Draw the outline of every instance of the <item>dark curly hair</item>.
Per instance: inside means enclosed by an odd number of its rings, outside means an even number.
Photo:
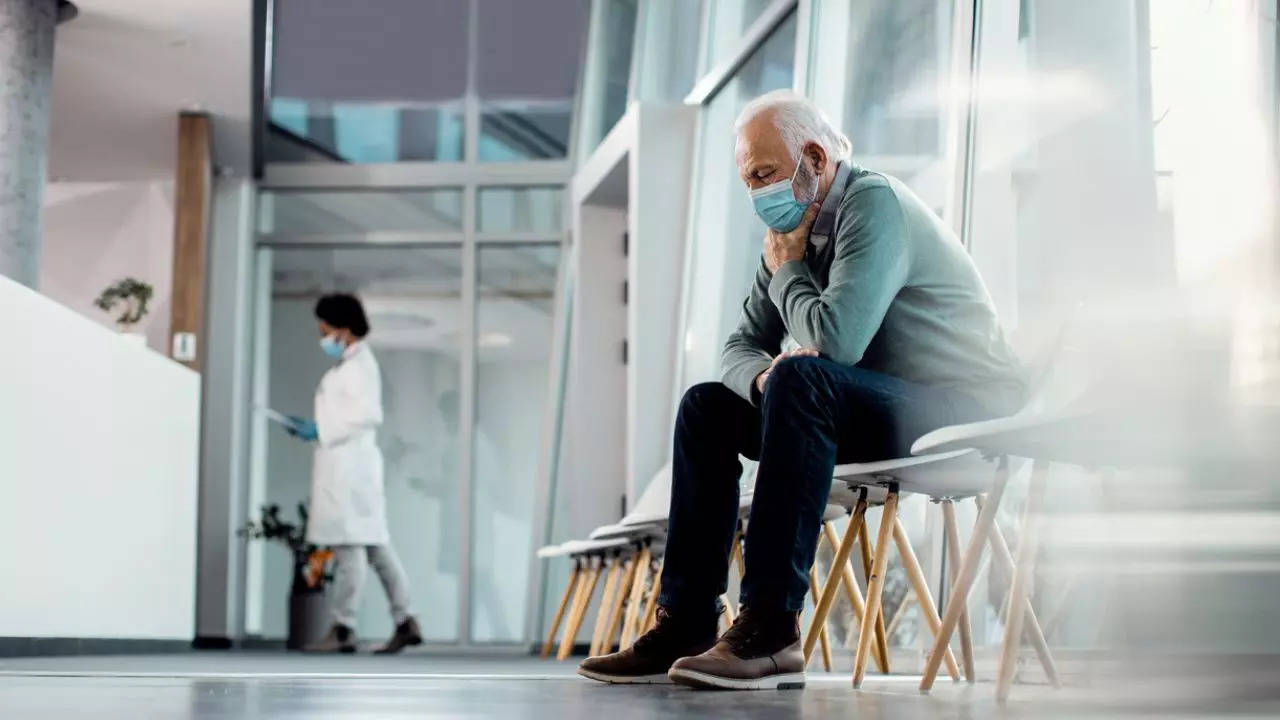
[[[370,327],[361,302],[354,295],[346,294],[329,294],[320,298],[315,307],[314,313],[317,318],[336,328],[348,329],[356,336],[362,338],[369,333]]]

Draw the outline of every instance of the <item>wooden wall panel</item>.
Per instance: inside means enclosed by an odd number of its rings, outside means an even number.
[[[199,372],[204,356],[204,336],[206,265],[213,170],[212,166],[210,117],[203,113],[180,113],[179,118],[177,156],[175,172],[175,210],[171,318],[170,356],[174,355],[175,341],[180,333],[191,333],[195,339],[195,357],[181,362]]]

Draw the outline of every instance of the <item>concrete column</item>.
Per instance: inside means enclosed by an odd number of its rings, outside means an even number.
[[[54,34],[58,13],[58,0],[0,0],[0,273],[33,288],[38,283],[42,233],[41,213],[48,155]]]

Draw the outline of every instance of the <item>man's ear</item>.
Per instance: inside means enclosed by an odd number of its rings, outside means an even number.
[[[825,173],[829,159],[825,150],[822,146],[814,142],[807,142],[803,149],[803,155],[809,160],[817,175],[820,177]]]

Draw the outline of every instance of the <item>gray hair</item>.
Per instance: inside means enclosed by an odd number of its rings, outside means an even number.
[[[761,113],[772,112],[774,125],[778,129],[793,160],[798,159],[805,143],[813,142],[821,146],[833,161],[847,161],[852,150],[850,140],[831,124],[823,112],[809,99],[790,90],[776,90],[760,96],[748,103],[740,113],[735,123],[735,133],[740,137],[742,129]]]

